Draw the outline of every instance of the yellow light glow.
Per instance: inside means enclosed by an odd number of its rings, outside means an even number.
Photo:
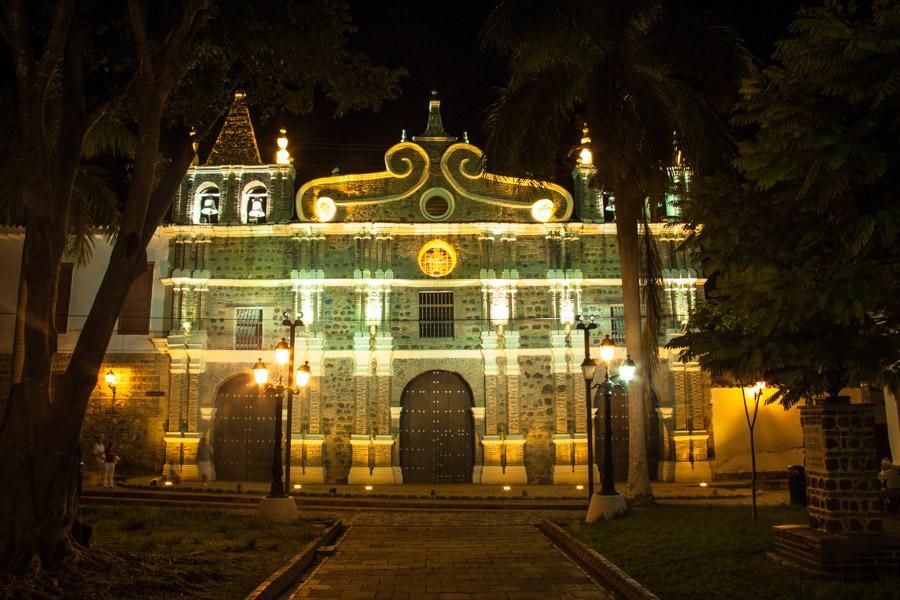
[[[422,271],[427,275],[431,277],[442,277],[450,273],[455,267],[457,263],[457,256],[456,252],[450,244],[442,240],[431,240],[422,246],[418,254],[418,263]]]
[[[380,325],[383,316],[382,295],[380,290],[376,289],[367,290],[365,306],[365,312],[366,324],[370,326],[375,325]]]
[[[276,153],[276,164],[290,165],[292,161],[289,151],[287,150],[288,140],[286,136],[286,130],[282,128],[280,131],[280,135],[277,139],[277,145],[279,149]]]
[[[190,321],[184,321],[182,324],[182,328],[185,333],[186,334],[190,334],[190,333],[192,329],[192,325]]]
[[[371,491],[373,490],[373,486],[371,485],[366,485],[364,489],[367,491]]]
[[[503,487],[503,491],[509,491],[511,490],[511,486],[506,485],[504,486]]]
[[[560,323],[563,325],[573,325],[575,318],[575,308],[571,297],[566,291],[563,295],[560,301],[559,315]]]
[[[294,484],[293,487],[293,489],[297,490],[302,489],[302,485],[300,484]]]
[[[274,350],[275,350],[276,363],[280,365],[284,365],[288,363],[290,356],[290,347],[283,337],[275,346]]]
[[[336,213],[336,205],[333,199],[329,197],[323,196],[317,199],[315,203],[315,212],[316,216],[320,222],[328,222],[332,220]]]
[[[584,486],[582,485],[577,485],[575,489],[580,491],[584,489]]]
[[[540,199],[533,203],[531,210],[532,217],[537,221],[544,223],[550,221],[553,215],[555,207],[553,202],[549,199]]]
[[[613,360],[615,353],[615,343],[610,339],[608,333],[600,344],[600,357],[603,362],[609,363]]]
[[[105,376],[105,380],[108,385],[112,386],[116,384],[118,379],[117,375],[110,369]]]
[[[311,371],[308,360],[295,371],[295,383],[298,387],[302,388],[306,386],[309,382],[311,374]]]
[[[261,386],[266,384],[268,380],[268,370],[266,365],[262,361],[260,357],[257,362],[253,368],[253,375],[255,380],[257,384]]]
[[[587,148],[582,148],[579,154],[579,163],[583,165],[593,165],[593,156],[591,150]]]
[[[704,488],[708,487],[708,484],[705,482],[701,482],[700,481],[699,486]]]
[[[163,483],[165,484],[163,485],[168,486],[172,486],[173,484],[173,482],[171,481],[167,481]]]

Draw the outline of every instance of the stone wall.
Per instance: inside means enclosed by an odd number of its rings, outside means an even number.
[[[554,432],[554,387],[550,356],[523,356],[519,358],[520,374],[519,378],[522,427],[526,440],[525,449],[525,461],[529,483],[552,483],[552,474],[554,462],[554,452],[551,442],[551,437]]]
[[[806,468],[808,507],[811,528],[831,533],[858,532],[881,532],[883,525],[878,498],[879,483],[877,478],[878,468],[874,444],[874,417],[872,404],[850,404],[848,397],[837,401],[801,407],[801,418],[806,448]]]
[[[89,401],[81,434],[83,457],[89,457],[94,437],[99,435],[105,440],[110,439],[114,440],[117,453],[123,458],[118,468],[125,474],[157,472],[161,469],[164,457],[163,428],[170,391],[168,387],[168,357],[158,354],[124,354],[108,354],[98,373],[98,383]],[[110,368],[117,376],[115,404],[104,378]],[[64,370],[71,355],[58,355],[53,368],[58,372]]]

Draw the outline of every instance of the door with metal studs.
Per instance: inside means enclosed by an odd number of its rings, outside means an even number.
[[[249,375],[239,375],[224,383],[217,393],[213,440],[216,479],[226,481],[267,481],[271,479],[275,421],[274,409],[275,405],[274,398],[260,393],[259,387]]]
[[[472,413],[472,394],[468,385],[459,375],[447,371],[433,370],[419,375],[406,386],[401,397],[400,438],[400,461],[404,483],[471,483],[474,459],[474,425]]]

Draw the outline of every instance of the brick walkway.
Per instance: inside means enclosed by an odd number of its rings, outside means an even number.
[[[324,561],[290,594],[290,598],[387,598],[399,600],[462,599],[561,599],[584,598],[605,599],[611,597],[531,525],[543,516],[538,512],[516,511],[454,512],[424,511],[385,512],[359,512],[345,521],[349,528],[336,553]]]

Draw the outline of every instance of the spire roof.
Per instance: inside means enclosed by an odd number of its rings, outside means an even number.
[[[436,90],[432,90],[430,99],[428,105],[428,119],[425,131],[420,135],[412,137],[413,141],[447,141],[451,142],[456,141],[457,138],[450,136],[444,129],[440,109],[441,102],[439,98]]]
[[[210,166],[227,165],[262,165],[246,98],[246,94],[242,91],[236,91],[233,102],[217,139],[204,165]]]

